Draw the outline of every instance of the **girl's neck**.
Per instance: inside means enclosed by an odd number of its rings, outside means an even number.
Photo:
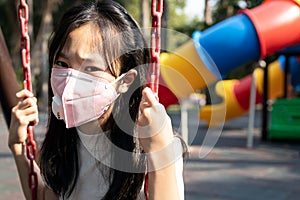
[[[101,133],[107,130],[103,130],[98,120],[94,120],[94,121],[89,122],[82,125],[77,128],[83,133],[88,135],[92,135]]]

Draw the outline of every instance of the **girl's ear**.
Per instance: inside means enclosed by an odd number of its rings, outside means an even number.
[[[131,71],[130,69],[122,79],[121,83],[118,88],[118,92],[121,93],[126,93],[128,90],[130,86],[134,81],[136,76],[137,76],[137,71],[135,69],[131,69]]]

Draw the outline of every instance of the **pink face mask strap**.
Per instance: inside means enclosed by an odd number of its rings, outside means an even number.
[[[127,73],[124,73],[122,74],[113,81],[109,84],[112,85],[120,81]],[[119,87],[118,85],[117,88]]]
[[[116,83],[122,79],[127,73],[124,73],[122,74],[118,77],[112,82],[110,83],[112,84]]]

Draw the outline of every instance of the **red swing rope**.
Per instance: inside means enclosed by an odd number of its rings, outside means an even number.
[[[20,4],[18,8],[21,32],[21,55],[23,71],[23,85],[24,89],[26,89],[30,91],[32,91],[31,79],[30,66],[30,40],[28,32],[28,18],[29,20],[28,6],[26,0],[20,0]],[[36,143],[33,136],[33,125],[31,124],[30,123],[27,129],[26,153],[30,163],[30,170],[28,178],[28,182],[31,192],[32,200],[36,200],[37,198],[37,184],[38,186],[37,174],[34,170],[34,163],[36,152]]]
[[[152,19],[151,38],[150,45],[151,55],[150,76],[149,85],[151,89],[157,98],[158,99],[159,78],[160,72],[160,54],[161,32],[161,21],[163,10],[163,0],[152,0],[151,11]],[[148,184],[148,173],[146,173],[144,185],[144,192],[146,199],[147,200],[149,199]]]
[[[159,81],[160,67],[160,53],[161,33],[161,21],[163,10],[163,0],[152,0],[151,12],[152,16],[151,40],[150,44],[151,56],[150,77],[150,87],[156,96],[157,98],[158,96]]]

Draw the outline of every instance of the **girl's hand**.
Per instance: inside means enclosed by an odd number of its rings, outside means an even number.
[[[172,142],[173,138],[174,138],[172,126],[170,118],[167,114],[165,109],[163,105],[159,103],[155,96],[150,88],[145,88],[142,93],[143,97],[140,106],[140,113],[138,121],[138,136],[142,146],[145,152],[149,153],[162,150],[165,147]]]
[[[34,124],[32,125],[36,125],[38,122],[38,115],[37,100],[30,91],[26,90],[21,90],[20,92],[16,93],[16,95],[19,100],[19,101],[16,106],[12,108],[11,121],[9,129],[9,133],[8,144],[11,149],[12,149],[15,144],[22,144],[26,141],[27,135],[27,128],[30,122]]]

